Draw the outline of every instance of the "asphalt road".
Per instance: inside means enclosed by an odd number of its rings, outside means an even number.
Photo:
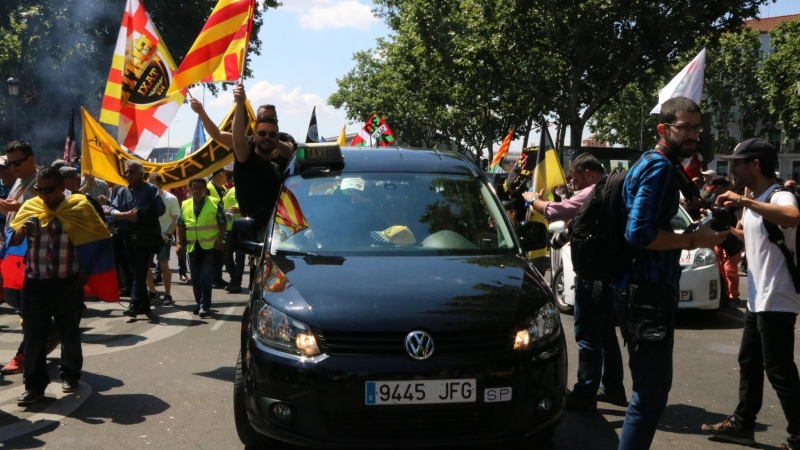
[[[51,355],[50,372],[53,380],[46,399],[29,408],[16,407],[15,399],[23,390],[20,375],[11,375],[0,381],[0,448],[153,449],[180,449],[243,448],[236,435],[232,414],[232,383],[238,347],[238,326],[247,296],[215,290],[211,317],[202,320],[191,314],[193,303],[190,286],[179,284],[172,286],[177,307],[155,307],[157,319],[130,320],[122,315],[123,307],[117,304],[91,303],[82,323],[85,361],[81,389],[72,395],[61,394],[58,376],[58,350]],[[714,442],[700,432],[701,423],[719,421],[736,406],[738,377],[736,358],[740,336],[742,309],[725,308],[713,319],[689,314],[680,316],[675,348],[675,377],[669,405],[663,417],[652,449],[725,449],[739,446]],[[546,449],[616,449],[625,409],[604,405],[598,414],[566,412],[553,442]],[[756,436],[760,448],[775,448],[783,441],[786,423],[773,390],[767,386]],[[7,305],[0,305],[0,362],[11,359],[22,336],[17,316]],[[575,380],[576,355],[570,316],[562,316],[570,345],[570,386]]]

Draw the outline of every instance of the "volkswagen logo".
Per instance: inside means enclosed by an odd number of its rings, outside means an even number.
[[[405,339],[405,346],[406,350],[411,357],[417,360],[424,360],[430,357],[434,351],[434,342],[431,336],[426,331],[411,331]]]

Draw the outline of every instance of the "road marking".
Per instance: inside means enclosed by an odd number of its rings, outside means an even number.
[[[91,339],[93,335],[103,334],[111,329],[110,323],[119,322],[117,334],[124,334],[124,327],[130,319],[121,315],[122,310],[118,305],[111,303],[96,303],[91,305],[91,309],[104,310],[118,310],[121,316],[87,321],[83,323],[93,327],[82,334],[87,339],[82,342],[83,357],[100,355],[139,347],[145,345],[151,344],[175,335],[186,329],[192,320],[190,313],[180,310],[164,314],[158,315],[158,323],[153,323],[147,330],[121,339],[95,343]],[[17,349],[9,349],[0,351],[0,363],[7,361],[14,357]],[[16,335],[16,342],[20,342],[22,338],[21,332]],[[98,329],[94,328],[94,323],[98,323]]]
[[[89,397],[92,392],[91,386],[83,382],[79,382],[79,390],[70,394],[62,393],[59,383],[52,382],[46,389],[46,397],[55,397],[57,401],[53,403],[41,412],[30,417],[8,425],[0,427],[0,443],[59,422],[74,411]],[[24,385],[0,392],[0,404],[21,396],[25,389]],[[26,407],[17,406],[15,402],[0,406],[0,412],[13,416]]]
[[[211,327],[211,331],[216,331],[220,329],[224,324],[226,320],[217,320],[215,324]],[[232,315],[238,307],[236,306],[232,306],[225,310],[223,314],[227,316]]]

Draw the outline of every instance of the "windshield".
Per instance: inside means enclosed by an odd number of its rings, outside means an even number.
[[[342,255],[366,252],[453,254],[490,254],[507,253],[515,247],[504,217],[505,213],[494,200],[489,188],[481,179],[459,175],[391,173],[364,173],[332,175],[296,175],[286,180],[277,209],[272,234],[271,253],[289,252],[313,254]]]
[[[692,222],[690,217],[683,208],[684,207],[679,207],[676,215],[672,218],[670,222],[672,227],[675,232],[683,232]]]

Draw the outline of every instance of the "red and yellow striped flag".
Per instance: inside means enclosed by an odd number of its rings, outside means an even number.
[[[187,87],[192,84],[200,82],[212,82],[235,81],[239,79],[243,67],[252,28],[252,21],[255,8],[255,0],[219,0],[201,32],[178,69],[168,92],[171,93]]]
[[[488,169],[489,172],[494,173],[503,173],[502,162],[507,154],[510,147],[510,144],[513,137],[514,129],[513,126],[509,131],[508,135],[504,139]]]
[[[285,226],[291,229],[292,233],[296,233],[310,227],[310,226],[303,214],[296,198],[289,190],[284,187],[281,192],[277,208],[276,222]]]

